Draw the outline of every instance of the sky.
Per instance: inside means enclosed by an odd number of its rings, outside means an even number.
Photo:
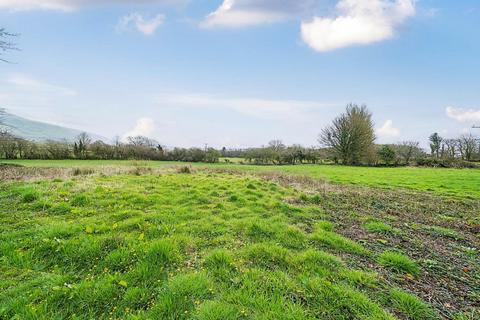
[[[15,40],[21,50],[0,55],[13,63],[0,63],[0,106],[17,115],[95,133],[108,138],[141,135],[149,136],[168,146],[183,146],[246,147],[263,145],[274,139],[282,139],[286,144],[318,145],[318,133],[351,103],[366,104],[373,114],[378,143],[393,143],[406,140],[417,140],[426,146],[429,135],[435,131],[448,138],[469,133],[480,134],[480,129],[471,129],[472,125],[480,123],[480,0],[132,0],[0,0],[0,27],[19,35]]]

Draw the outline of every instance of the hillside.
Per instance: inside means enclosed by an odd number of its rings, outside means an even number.
[[[2,117],[3,127],[6,127],[8,131],[15,135],[28,140],[37,141],[45,141],[47,140],[62,141],[66,140],[71,141],[82,132],[82,131],[65,127],[28,119],[7,112],[6,111]],[[95,140],[107,140],[99,135],[89,133],[90,136]]]

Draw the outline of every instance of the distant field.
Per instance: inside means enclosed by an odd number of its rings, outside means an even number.
[[[219,158],[219,162],[222,163],[229,163],[238,164],[246,161],[245,160],[244,158]]]
[[[216,164],[188,164],[177,162],[140,161],[89,160],[85,161],[77,160],[44,161],[39,160],[20,160],[7,162],[16,163],[26,166],[37,167],[84,167],[107,166],[154,166],[189,165],[228,168],[252,171],[276,171],[291,174],[305,175],[313,178],[324,179],[335,183],[361,185],[386,188],[406,188],[414,190],[434,192],[443,195],[467,198],[480,198],[480,169],[454,169],[432,168],[385,168],[351,167],[327,165],[268,166],[241,165],[220,163]]]
[[[343,184],[351,184],[387,188],[406,188],[416,190],[433,192],[438,194],[471,198],[480,198],[480,169],[455,169],[433,168],[419,168],[411,167],[389,168],[353,167],[326,165],[303,165],[301,166],[263,167],[252,167],[248,166],[248,170],[278,170],[285,173],[306,175],[312,177]]]

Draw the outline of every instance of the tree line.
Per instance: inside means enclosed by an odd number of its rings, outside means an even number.
[[[409,165],[457,167],[476,167],[475,161],[480,161],[480,140],[471,135],[463,135],[457,138],[444,138],[435,132],[429,137],[430,145],[429,153],[422,149],[418,141],[406,141],[395,144],[380,145],[376,144],[372,115],[366,107],[353,104],[349,104],[344,112],[332,121],[332,124],[322,130],[318,138],[319,146],[306,148],[300,145],[287,146],[280,140],[272,140],[264,147],[240,149],[188,148],[179,148],[167,149],[154,139],[142,136],[128,137],[125,142],[117,138],[112,144],[94,140],[86,133],[81,134],[72,142],[60,141],[33,142],[13,135],[6,129],[0,130],[0,158],[7,159],[86,159],[107,160],[111,159],[124,160],[156,160],[215,163],[221,161],[229,162],[228,158],[242,158],[242,163],[265,165],[285,165],[329,163],[352,165],[390,166]],[[0,129],[2,121],[2,112],[0,108]]]
[[[212,148],[205,149],[195,148],[175,148],[171,150],[167,150],[154,140],[149,138],[140,136],[134,137],[129,137],[125,143],[118,140],[111,144],[106,143],[102,141],[91,141],[91,138],[85,133],[80,134],[73,143],[65,141],[57,141],[35,142],[17,137],[5,131],[0,131],[0,158],[7,159],[34,159],[57,160],[79,159],[84,160],[152,160],[214,163],[219,161],[220,152]]]
[[[333,120],[331,125],[322,130],[318,141],[330,150],[336,163],[351,165],[365,164],[370,165],[408,165],[447,166],[474,167],[473,161],[480,161],[480,140],[470,134],[452,139],[444,139],[438,133],[434,133],[429,137],[430,145],[430,155],[420,148],[418,141],[406,141],[398,144],[376,145],[372,115],[365,105],[361,106],[349,103],[345,112]]]

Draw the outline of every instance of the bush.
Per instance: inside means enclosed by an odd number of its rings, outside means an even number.
[[[422,158],[416,159],[416,162],[418,166],[432,167],[451,168],[469,168],[473,169],[480,168],[480,165],[470,162],[458,159],[441,159],[425,157],[426,158]]]

